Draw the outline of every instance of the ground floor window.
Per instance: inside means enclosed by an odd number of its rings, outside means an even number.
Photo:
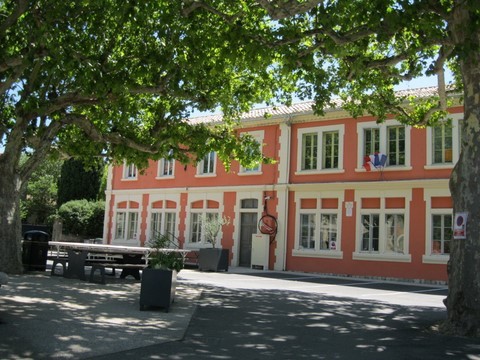
[[[176,214],[173,212],[153,212],[151,219],[151,228],[150,235],[152,239],[156,238],[160,235],[164,235],[168,237],[171,242],[175,242],[175,236]]]
[[[138,212],[124,211],[118,211],[116,215],[116,219],[115,238],[117,240],[137,240],[138,222]]]
[[[405,243],[405,215],[402,213],[369,213],[361,215],[361,238],[360,251],[365,252],[387,254],[406,254]]]
[[[433,214],[432,217],[432,254],[450,254],[450,245],[452,237],[452,214]]]

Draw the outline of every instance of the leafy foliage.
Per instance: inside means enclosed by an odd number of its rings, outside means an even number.
[[[169,251],[170,246],[170,240],[167,235],[159,234],[153,238],[149,241],[148,246],[153,249],[149,257],[149,266],[154,269],[161,269],[176,270],[178,273],[184,266],[184,261],[182,255],[179,253],[174,251]]]
[[[80,200],[74,200],[67,202],[60,207],[58,211],[58,216],[62,219],[64,233],[87,237],[102,237],[103,233],[103,228],[105,205],[104,201],[89,201],[85,199]]]
[[[48,159],[43,162],[32,175],[29,180],[22,198],[21,204],[22,210],[22,218],[23,222],[37,224],[51,224],[54,214],[55,216],[57,205],[57,182],[60,176],[60,171],[62,162],[54,159]],[[25,156],[23,161],[27,160]]]
[[[230,224],[230,218],[223,216],[219,216],[219,214],[207,214],[202,220],[202,230],[204,231],[205,241],[211,244],[214,249],[216,246],[218,234],[221,230],[222,226]]]
[[[90,169],[86,169],[82,162],[74,159],[70,159],[64,162],[61,169],[61,175],[58,184],[58,207],[71,200],[83,199],[90,200],[96,200],[100,198],[100,192],[101,178],[103,175],[103,167],[101,165],[96,165]]]

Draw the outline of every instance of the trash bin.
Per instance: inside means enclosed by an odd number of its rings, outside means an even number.
[[[24,267],[24,271],[45,271],[46,267],[48,250],[48,242],[50,238],[49,234],[43,231],[35,230],[31,230],[24,233],[23,240],[23,245],[22,260]]]

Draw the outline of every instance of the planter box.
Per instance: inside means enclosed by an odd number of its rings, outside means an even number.
[[[147,268],[143,270],[141,283],[140,300],[140,310],[143,311],[147,307],[159,307],[164,308],[167,313],[171,305],[174,301],[177,281],[177,271],[158,269],[153,269]]]
[[[204,249],[200,249],[198,257],[198,267],[200,271],[219,271],[221,270],[228,271],[229,257],[229,249],[205,248]]]

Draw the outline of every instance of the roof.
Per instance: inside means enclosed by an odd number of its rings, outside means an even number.
[[[256,108],[244,113],[240,117],[241,120],[252,120],[265,118],[266,114],[270,117],[276,117],[292,115],[308,114],[313,112],[313,105],[315,105],[315,101],[307,101],[305,102],[300,102],[290,105],[284,105]],[[437,87],[425,87],[421,88],[411,89],[397,91],[396,94],[399,97],[409,97],[411,96],[419,98],[424,98],[433,96],[438,93]],[[189,120],[194,123],[208,123],[221,122],[223,118],[222,112],[217,114],[206,115],[189,118]],[[332,107],[325,109],[327,111],[339,110],[344,102],[339,99],[332,99]]]

